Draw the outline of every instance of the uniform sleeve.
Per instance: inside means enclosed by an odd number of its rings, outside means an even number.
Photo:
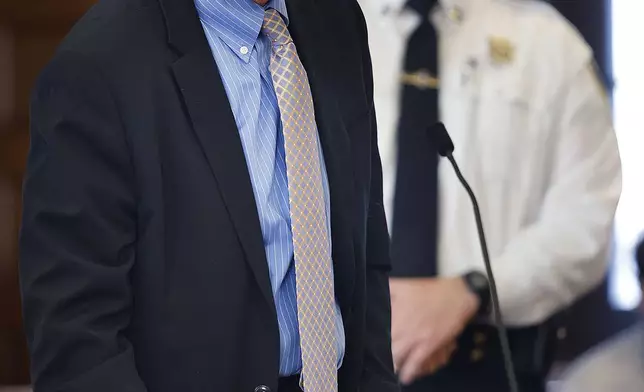
[[[605,274],[615,211],[621,191],[621,169],[616,137],[614,132],[608,99],[595,71],[594,63],[589,59],[565,81],[551,107],[551,111],[560,113],[556,122],[553,142],[555,159],[550,181],[539,216],[536,222],[517,233],[494,263],[494,270],[499,288],[499,294],[505,321],[510,324],[523,324],[542,321],[532,318],[545,316],[569,304],[596,285]]]
[[[25,325],[31,356],[32,381],[36,392],[145,392],[146,388],[137,374],[132,346],[124,334],[129,325],[132,300],[129,273],[135,260],[136,205],[133,187],[134,177],[124,131],[114,102],[106,84],[95,67],[81,55],[60,52],[43,73],[33,94],[31,110],[31,142],[24,187],[24,208],[20,242],[20,273]]]

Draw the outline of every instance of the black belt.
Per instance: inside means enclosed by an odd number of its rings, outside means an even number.
[[[532,327],[520,328],[508,328],[508,336],[513,356],[513,360],[518,371],[531,373],[536,372],[540,373],[548,370],[552,364],[555,349],[557,344],[556,331],[546,324]],[[497,328],[487,325],[469,325],[458,339],[458,348],[450,362],[457,364],[477,363],[487,359],[502,360]]]

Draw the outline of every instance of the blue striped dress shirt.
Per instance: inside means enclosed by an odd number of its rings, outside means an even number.
[[[284,145],[278,104],[269,69],[269,65],[272,47],[269,39],[260,33],[266,7],[275,8],[288,21],[285,0],[271,0],[264,8],[250,0],[195,0],[196,8],[224,84],[240,135],[257,206],[277,313],[280,336],[280,376],[298,374],[301,370],[301,355],[297,317],[296,286]],[[339,308],[336,302],[336,312],[338,364],[341,364],[345,348],[345,335]],[[321,148],[320,150],[327,218],[330,223],[330,211],[329,186]]]

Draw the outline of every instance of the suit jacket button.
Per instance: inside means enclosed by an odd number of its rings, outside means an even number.
[[[260,385],[255,388],[254,392],[271,392],[270,388],[264,385]]]

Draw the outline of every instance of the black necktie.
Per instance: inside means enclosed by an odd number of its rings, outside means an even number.
[[[406,6],[421,15],[421,23],[409,38],[404,63],[404,72],[407,77],[403,78],[402,95],[401,113],[398,128],[398,159],[394,203],[391,251],[393,268],[391,276],[406,277],[436,276],[437,270],[438,184],[438,156],[427,135],[427,128],[438,121],[438,89],[409,82],[409,75],[426,73],[437,78],[438,72],[438,41],[436,32],[427,15],[438,0],[409,0]]]

